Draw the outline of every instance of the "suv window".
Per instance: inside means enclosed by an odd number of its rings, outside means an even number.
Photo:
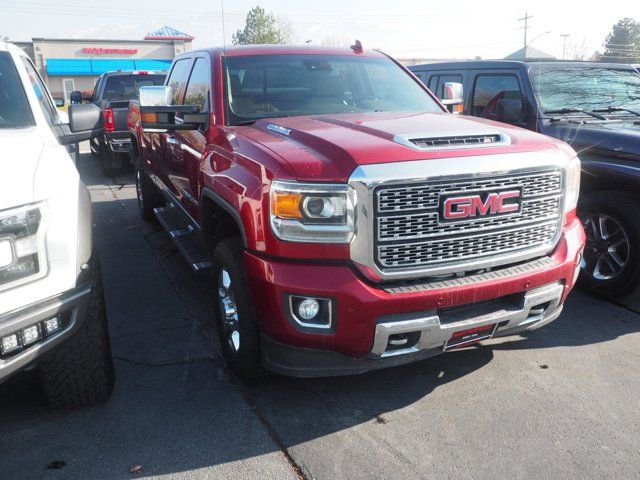
[[[166,84],[171,87],[173,94],[172,104],[176,105],[180,105],[180,95],[187,80],[188,70],[191,58],[185,58],[177,61],[174,64]]]
[[[164,75],[150,74],[132,74],[130,75],[112,75],[107,77],[102,98],[104,100],[122,101],[136,99],[139,95],[139,89],[143,86],[154,86],[163,85],[165,77]]]
[[[19,128],[34,125],[35,123],[28,101],[26,94],[23,88],[17,71],[10,55],[6,52],[0,52],[0,129],[5,128]]]
[[[497,102],[502,99],[522,100],[522,95],[518,80],[516,76],[512,74],[481,74],[476,77],[473,98],[471,115],[491,119],[496,119]]]
[[[30,60],[23,58],[24,64],[31,84],[43,112],[48,123],[51,124],[57,123],[58,119],[58,115],[57,110],[52,103],[47,91],[46,87]]]
[[[430,79],[429,86],[430,90],[440,99],[442,100],[444,95],[444,84],[448,82],[452,82],[463,83],[462,74],[444,74],[434,76]]]
[[[188,82],[183,103],[186,105],[198,105],[202,113],[209,113],[209,95],[211,79],[210,70],[210,62],[206,59],[201,57],[196,59],[195,63]]]

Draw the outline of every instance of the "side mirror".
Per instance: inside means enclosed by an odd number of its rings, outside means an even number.
[[[70,103],[73,104],[81,104],[83,100],[82,93],[79,91],[74,91],[70,93]]]
[[[147,86],[140,88],[139,92],[141,125],[144,130],[154,131],[189,130],[196,130],[207,123],[209,116],[205,113],[200,113],[200,107],[188,105],[171,105],[173,94],[171,87],[167,86]]]
[[[523,114],[523,105],[520,100],[506,99],[501,99],[497,101],[496,110],[496,120],[499,122],[514,124],[521,121]]]
[[[59,139],[61,144],[68,145],[95,138],[104,134],[102,110],[93,104],[71,104],[68,110],[69,123],[58,126],[60,130]]]
[[[461,113],[464,108],[464,92],[462,83],[456,82],[446,82],[443,86],[443,94],[442,103],[453,113]]]
[[[54,102],[57,109],[58,108],[64,107],[65,103],[65,99],[63,98],[54,98]]]

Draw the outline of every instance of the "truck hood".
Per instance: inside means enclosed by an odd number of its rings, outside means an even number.
[[[579,152],[594,153],[608,151],[640,157],[640,116],[637,120],[631,121],[590,122],[581,124],[564,122],[549,125],[544,132],[568,143]]]
[[[288,163],[296,179],[302,181],[324,181],[345,182],[357,166],[369,164],[431,159],[476,156],[490,155],[548,150],[561,148],[562,142],[525,130],[499,123],[475,118],[444,113],[398,112],[375,112],[371,113],[343,114],[262,119],[249,127],[235,127],[235,132],[261,144]],[[413,138],[459,137],[473,135],[492,135],[499,134],[506,141],[493,145],[469,145],[421,150],[406,140]]]
[[[31,128],[5,130],[0,128],[0,210],[35,202],[34,193],[34,178],[44,147],[44,140],[36,127]]]

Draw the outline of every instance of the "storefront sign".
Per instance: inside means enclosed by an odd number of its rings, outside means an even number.
[[[103,55],[110,55],[114,54],[125,55],[130,55],[137,54],[138,50],[137,48],[114,48],[92,47],[86,47],[82,48],[82,54]]]

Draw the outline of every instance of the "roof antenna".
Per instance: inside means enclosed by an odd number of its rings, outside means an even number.
[[[350,50],[351,49],[357,54],[363,53],[363,48],[361,43],[357,38],[355,41],[355,44],[350,46]]]

